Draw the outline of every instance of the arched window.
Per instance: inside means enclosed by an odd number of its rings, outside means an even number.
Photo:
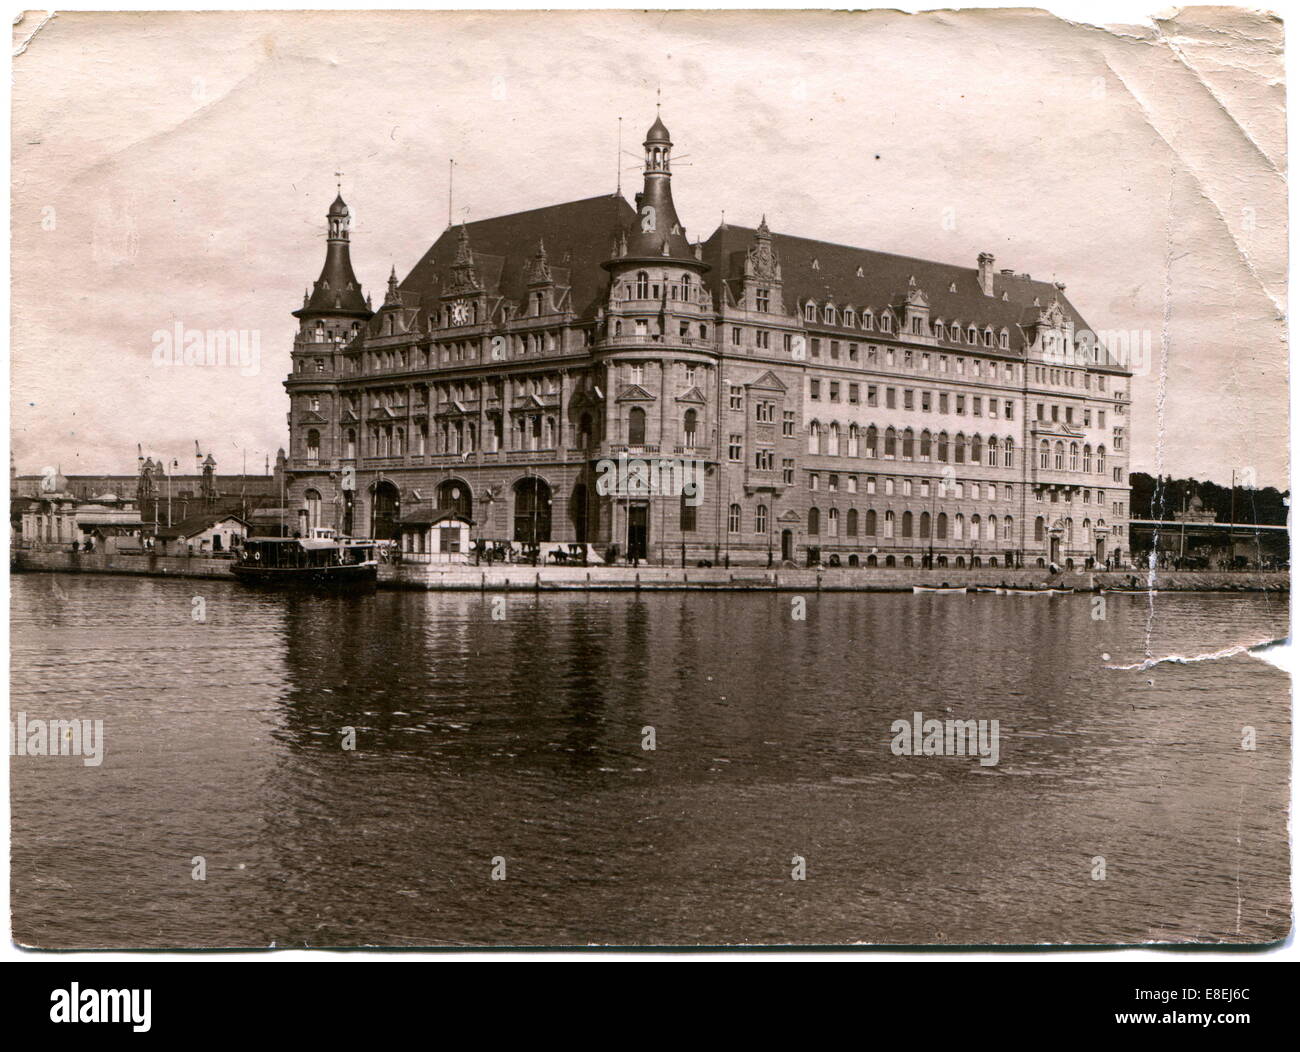
[[[875,536],[877,528],[877,512],[873,509],[868,509],[865,514],[864,519],[864,534],[867,536]]]
[[[637,273],[636,284],[636,299],[648,299],[650,294],[649,291],[649,276],[646,272],[642,271]]]
[[[395,431],[392,455],[397,456],[402,456],[405,444],[405,429],[399,426]]]
[[[1106,469],[1105,465],[1106,455],[1106,451],[1104,446],[1099,446],[1097,450],[1097,456],[1098,472],[1104,474]]]
[[[1090,474],[1092,470],[1092,448],[1090,444],[1085,444],[1083,448],[1083,471]]]
[[[1040,441],[1039,454],[1039,465],[1040,469],[1045,469],[1049,468],[1049,444],[1046,439]]]
[[[954,440],[954,463],[965,463],[966,443],[964,433],[958,432]]]
[[[893,511],[886,511],[884,517],[884,538],[893,538],[894,532],[895,517]]]
[[[985,537],[988,542],[996,542],[997,538],[997,520],[996,516],[990,515],[987,519],[985,525]]]
[[[857,424],[851,424],[848,431],[848,445],[847,456],[854,458],[860,456],[860,431]]]
[[[828,535],[833,537],[838,535],[839,519],[839,510],[833,507],[828,510],[827,517],[827,531]]]
[[[929,512],[922,512],[919,521],[919,538],[924,539],[929,539],[931,532],[931,516]]]
[[[902,438],[902,456],[906,459],[913,459],[914,451],[914,434],[912,428],[908,428],[904,430]]]
[[[1064,470],[1065,464],[1064,442],[1058,440],[1055,444],[1054,451],[1054,465],[1056,471]]]
[[[942,540],[947,538],[948,528],[948,517],[946,513],[941,512],[936,516],[935,523],[935,538]]]
[[[931,433],[927,430],[921,431],[920,440],[919,456],[922,461],[929,461],[932,453],[932,440]]]
[[[828,448],[827,452],[831,455],[838,456],[840,452],[840,428],[838,422],[832,422],[829,427],[828,444]]]
[[[808,443],[808,454],[819,454],[821,451],[821,430],[819,422],[815,420],[809,424]]]
[[[1035,518],[1034,531],[1034,540],[1040,542],[1045,540],[1045,520],[1041,515]]]
[[[728,519],[728,529],[729,533],[739,533],[741,520],[741,506],[736,503],[730,504]]]
[[[954,515],[952,535],[953,539],[959,541],[963,539],[964,533],[964,516],[960,513]]]
[[[938,436],[937,445],[937,460],[941,462],[947,462],[949,458],[949,439],[946,431],[941,431]]]
[[[998,467],[998,439],[994,436],[989,438],[987,449],[987,465],[993,467]]]
[[[980,538],[981,516],[977,514],[970,516],[970,529],[969,534],[971,543],[978,542]]]
[[[307,512],[307,525],[310,530],[321,526],[321,495],[316,489],[308,489],[304,495],[304,499]]]
[[[1004,439],[1003,450],[1003,458],[1004,466],[1008,468],[1013,467],[1014,463],[1014,441],[1010,438]]]
[[[347,429],[345,433],[345,459],[356,459],[356,446],[357,434],[355,429]]]
[[[684,415],[683,423],[685,442],[685,449],[694,449],[696,445],[697,419],[698,415],[696,409],[687,409]]]
[[[849,509],[846,515],[846,535],[850,537],[856,537],[858,533],[859,515],[857,509]]]
[[[809,535],[814,536],[818,535],[820,531],[820,511],[816,506],[809,509],[808,518],[808,531]]]
[[[891,459],[896,456],[896,451],[897,441],[895,429],[891,426],[885,431],[884,448],[884,457]]]
[[[977,434],[971,437],[970,442],[970,463],[977,465],[982,462],[982,438]]]
[[[629,411],[628,424],[628,444],[632,446],[640,446],[645,444],[646,424],[646,411],[639,407],[634,407]]]
[[[873,458],[877,457],[878,449],[878,433],[877,429],[873,424],[867,428],[864,455],[868,458]]]
[[[905,538],[911,538],[913,530],[913,513],[909,510],[903,513],[901,521],[901,536]]]
[[[306,458],[309,463],[318,463],[320,455],[320,434],[318,430],[312,429],[307,432],[306,439]]]
[[[1003,520],[1002,539],[1005,543],[1013,540],[1014,523],[1011,516],[1005,516]]]
[[[755,514],[755,533],[759,535],[766,535],[768,531],[768,510],[766,504],[759,504],[756,509]]]
[[[581,449],[590,446],[592,438],[592,416],[588,413],[584,413],[579,417],[578,430],[578,444]]]

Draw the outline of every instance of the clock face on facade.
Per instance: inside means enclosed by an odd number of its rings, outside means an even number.
[[[451,310],[452,321],[454,325],[463,325],[468,322],[470,315],[470,307],[468,303],[462,299],[453,303]]]

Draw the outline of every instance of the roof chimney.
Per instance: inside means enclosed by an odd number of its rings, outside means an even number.
[[[984,295],[990,297],[994,295],[993,281],[995,260],[993,254],[986,252],[981,252],[978,257],[978,273],[981,289]]]

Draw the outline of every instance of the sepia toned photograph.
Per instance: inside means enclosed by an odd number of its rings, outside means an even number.
[[[1290,634],[1288,240],[1283,22],[1257,9],[1195,6],[1098,26],[1039,10],[28,12],[12,27],[9,710],[11,941],[25,951],[557,948],[1275,948],[1291,937],[1291,681],[1278,656]]]

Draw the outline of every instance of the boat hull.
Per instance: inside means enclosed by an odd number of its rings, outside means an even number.
[[[236,563],[231,568],[234,577],[247,584],[269,587],[300,588],[319,590],[348,589],[373,589],[377,582],[377,566],[373,564],[293,568],[276,568]]]

